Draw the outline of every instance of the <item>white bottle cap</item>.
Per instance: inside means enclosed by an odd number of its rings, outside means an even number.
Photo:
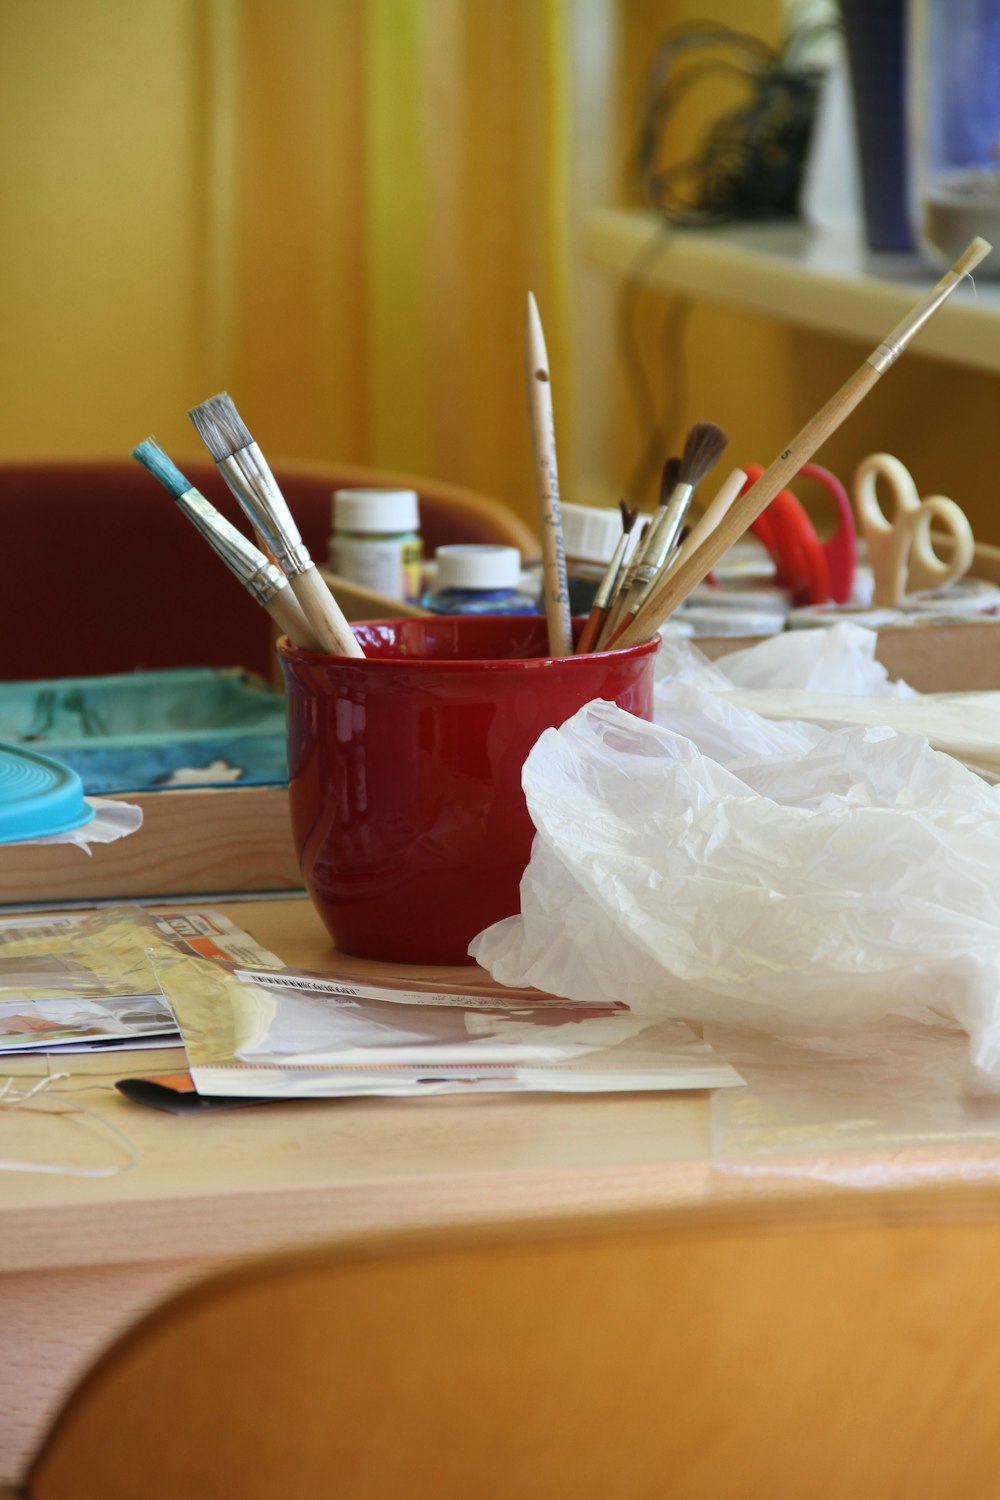
[[[827,604],[815,606],[804,606],[792,610],[787,618],[788,629],[796,629],[814,627],[827,627],[846,621],[874,630],[898,626],[904,621],[902,610],[887,608],[867,608]]]
[[[751,610],[694,606],[683,608],[681,616],[684,622],[693,626],[695,636],[724,637],[738,636],[755,637],[781,633],[785,627],[786,618],[785,614]]]
[[[452,544],[439,547],[435,553],[437,590],[470,588],[475,589],[516,589],[520,581],[521,559],[518,549],[510,546],[487,544]]]
[[[372,488],[339,489],[333,492],[332,519],[334,532],[383,533],[387,534],[415,532],[419,526],[418,496],[415,491],[407,489]]]
[[[622,532],[622,517],[619,508],[599,508],[567,503],[562,503],[561,511],[564,547],[567,559],[574,559],[585,562],[606,563],[610,560]]]

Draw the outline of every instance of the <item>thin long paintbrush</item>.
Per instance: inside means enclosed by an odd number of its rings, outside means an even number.
[[[533,295],[529,291],[525,336],[525,370],[532,438],[536,491],[542,544],[544,601],[547,621],[549,654],[565,657],[573,652],[571,619],[562,526],[549,364],[539,312]]]
[[[636,573],[636,569],[649,537],[652,520],[643,520],[639,533],[639,539],[621,571],[621,576],[607,610],[607,616],[597,640],[595,651],[604,651],[610,639],[618,628],[618,623],[625,605],[625,598]]]
[[[619,621],[609,642],[613,644],[627,629],[650,596],[660,575],[672,556],[695,489],[717,463],[729,440],[722,429],[714,422],[700,422],[693,425],[686,439],[677,481],[669,495],[666,505],[660,509]]]
[[[680,565],[671,570],[664,588],[659,589],[616,643],[624,647],[649,638],[730,547],[737,540],[868,393],[884,372],[894,363],[918,331],[934,315],[966,275],[970,274],[993,247],[978,236],[944,275],[807,424],[746,493],[737,500],[706,540]]]
[[[295,644],[310,650],[321,649],[282,571],[236,528],[194,487],[153,439],[149,437],[132,450],[132,454],[170,493],[182,511],[255,600],[265,608],[282,632]]]
[[[227,393],[221,392],[190,410],[188,414],[227,483],[287,578],[321,649],[330,653],[358,657],[364,654],[335,599],[315,568],[284,498],[263,455]]]
[[[622,531],[602,579],[596,591],[592,606],[576,646],[576,654],[587,653],[593,649],[608,613],[610,602],[614,594],[619,575],[622,569],[631,533],[638,515],[638,510],[628,507],[623,499],[618,502],[622,519]]]
[[[620,572],[610,599],[597,644],[597,649],[603,649],[616,630],[624,612],[626,600],[629,594],[639,566],[646,556],[653,528],[667,503],[679,477],[681,461],[679,456],[674,455],[667,458],[662,469],[657,512],[643,524],[636,545],[632,548],[625,567]]]

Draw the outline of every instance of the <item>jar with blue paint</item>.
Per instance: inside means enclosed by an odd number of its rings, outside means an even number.
[[[521,589],[521,557],[518,549],[509,546],[489,544],[460,543],[440,546],[435,553],[435,578],[432,588],[421,597],[421,607],[436,614],[532,614],[537,612],[536,599]]]

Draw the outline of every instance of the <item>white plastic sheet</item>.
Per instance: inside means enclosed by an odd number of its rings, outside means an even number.
[[[895,1015],[955,1022],[968,1033],[975,1082],[982,1090],[1000,1090],[1000,792],[919,736],[871,726],[831,729],[795,722],[770,722],[726,697],[729,679],[683,642],[664,642],[654,725],[603,702],[593,703],[541,738],[525,765],[523,781],[537,836],[521,890],[521,913],[479,934],[469,950],[502,983],[537,987],[575,999],[625,1002],[671,1016],[785,1033],[845,1033]],[[839,691],[896,694],[872,656],[873,638],[851,626],[795,638],[797,652],[827,652],[824,675]]]
[[[854,1033],[774,1035],[742,1028],[705,1026],[705,1036],[716,1052],[737,1067],[747,1087],[712,1095],[713,1160],[717,1170],[768,1179],[803,1176],[844,1185],[883,1187],[938,1180],[975,1180],[1000,1178],[1000,1096],[971,1094],[968,1088],[968,1041],[957,1027],[892,1016]]]
[[[90,845],[97,843],[103,844],[114,842],[138,830],[143,820],[143,810],[134,804],[100,797],[89,797],[85,799],[95,810],[94,818],[80,827],[69,831],[21,841],[26,844],[75,844],[87,854],[91,853]]]

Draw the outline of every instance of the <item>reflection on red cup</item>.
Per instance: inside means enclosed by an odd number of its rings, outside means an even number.
[[[287,695],[290,798],[293,834],[309,895],[340,950],[378,960],[433,964],[468,963],[467,945],[481,929],[519,910],[519,881],[528,861],[534,830],[521,789],[521,768],[543,730],[559,725],[592,699],[604,698],[641,717],[652,718],[655,639],[630,649],[548,658],[546,620],[538,616],[429,616],[356,623],[353,627],[366,658],[332,657],[279,644]]]

